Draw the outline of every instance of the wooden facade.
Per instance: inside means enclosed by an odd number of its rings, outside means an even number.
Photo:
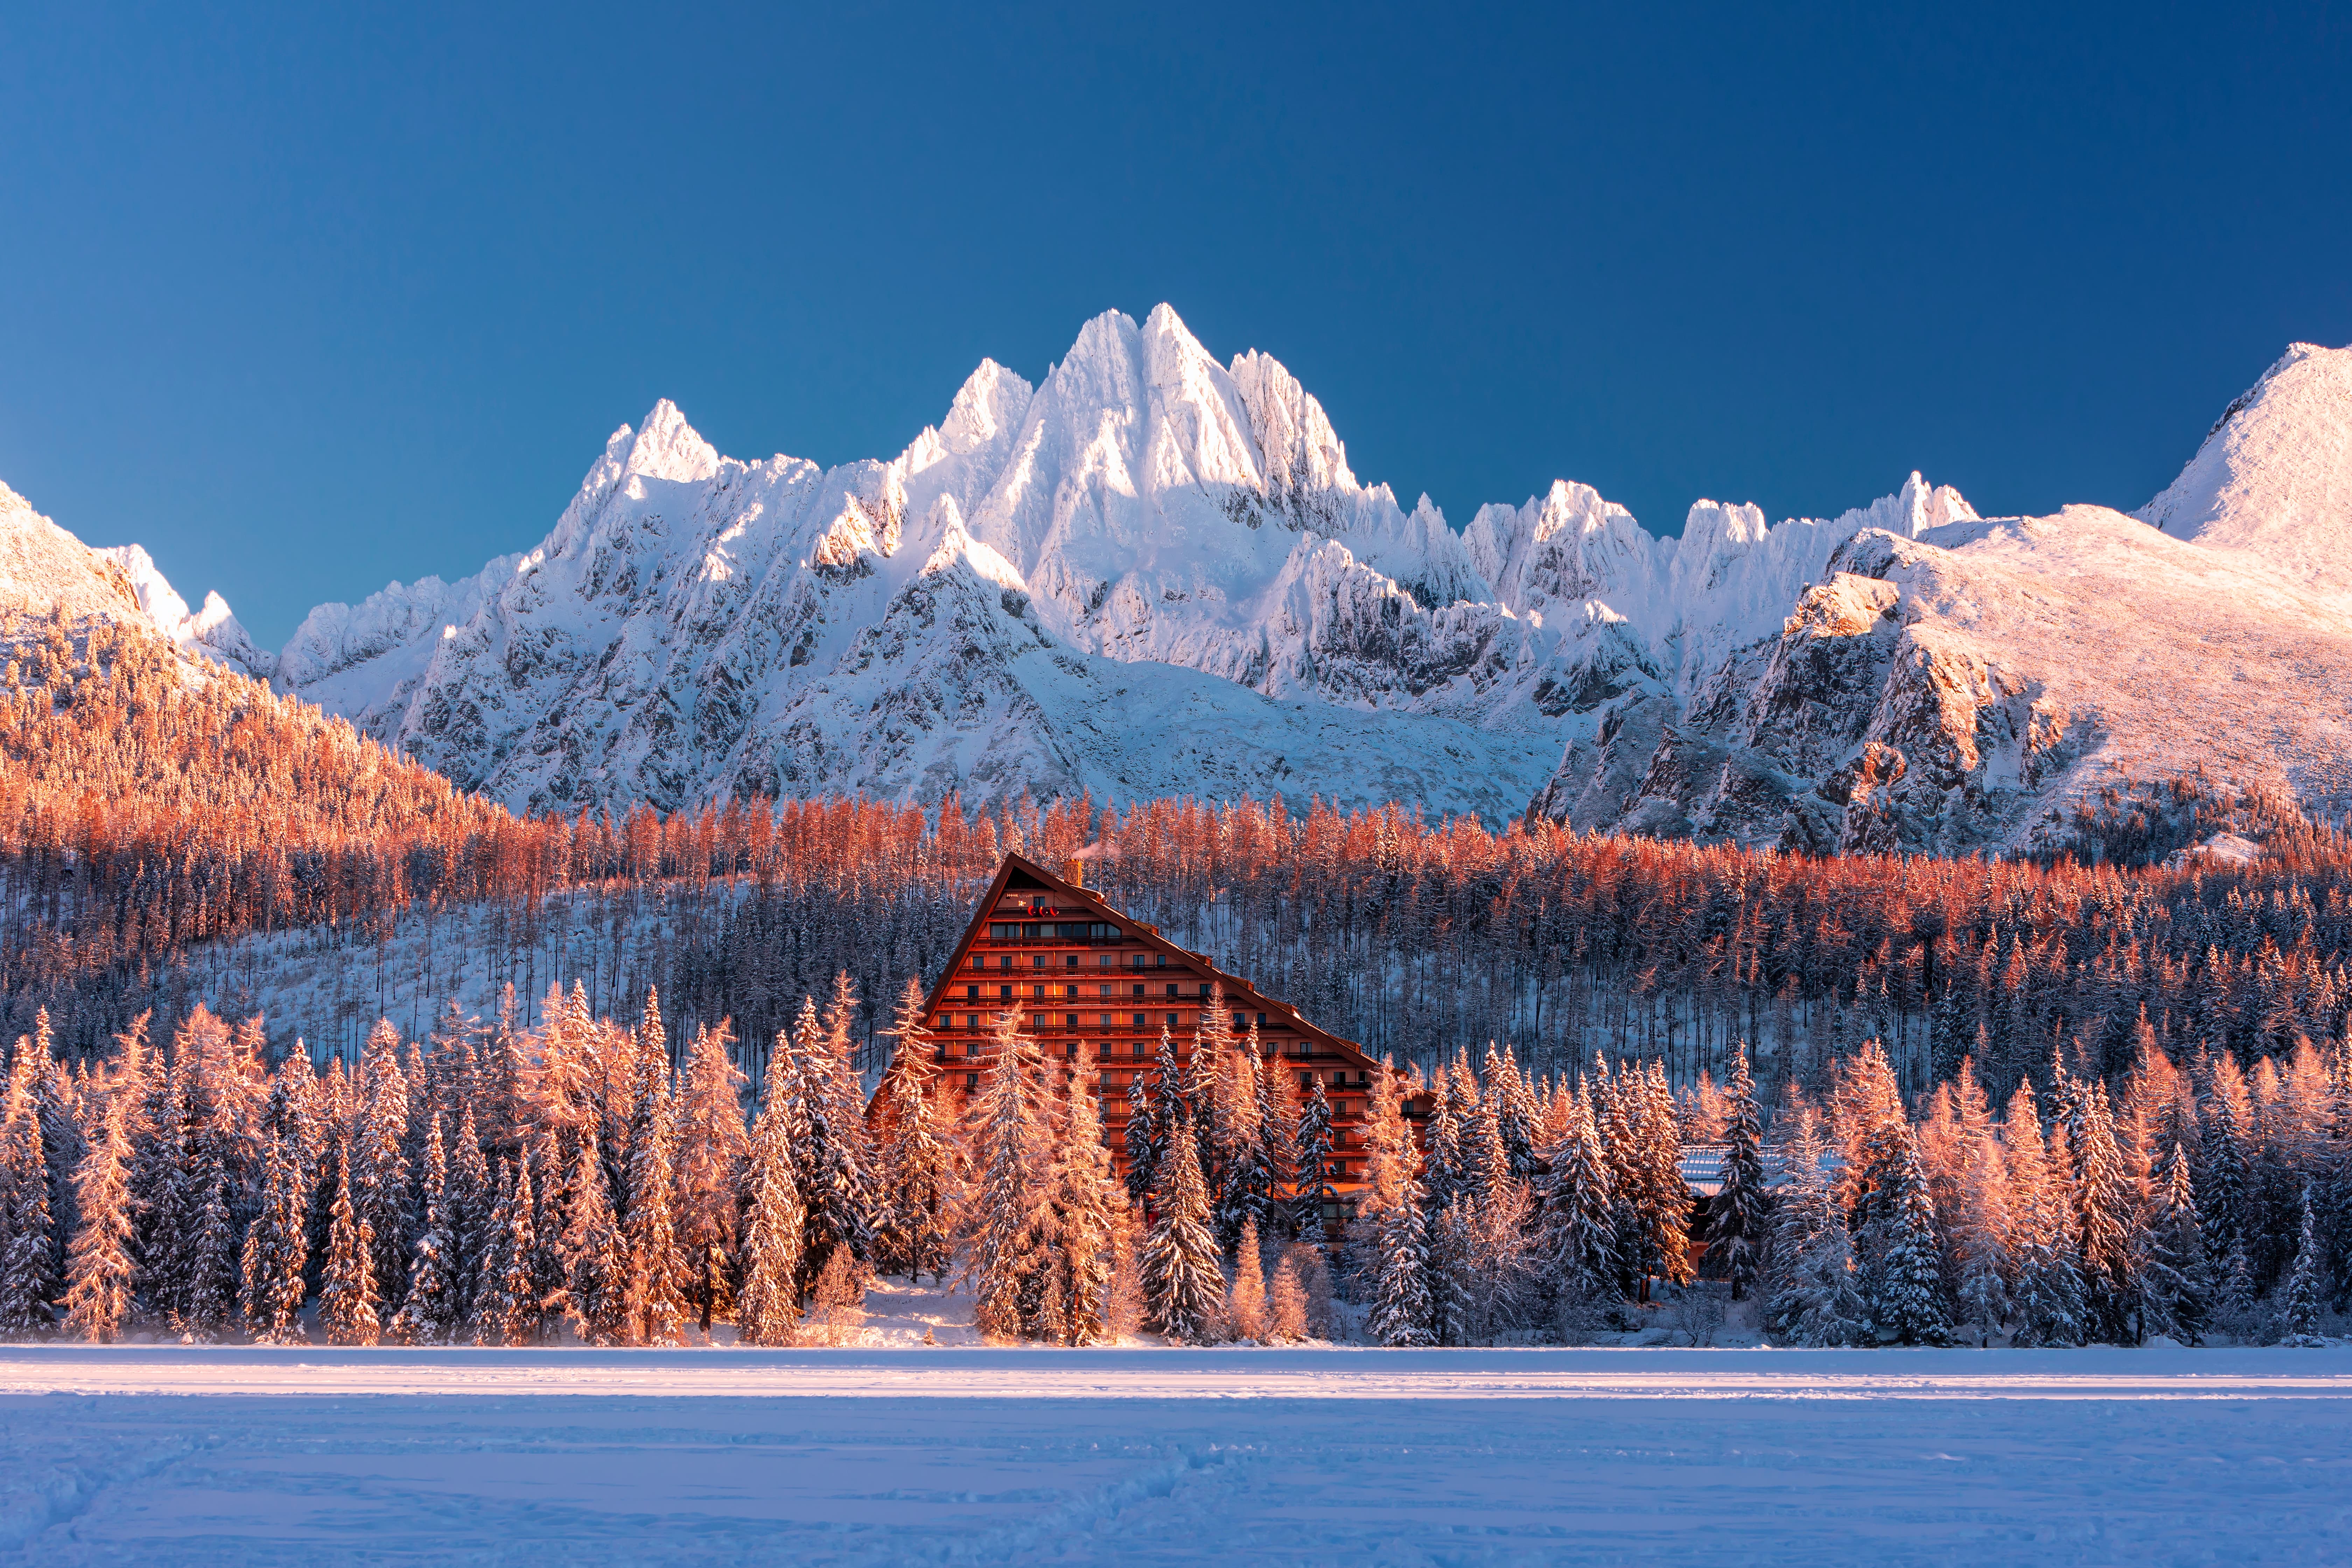
[[[1321,1029],[1286,1004],[1161,937],[1157,928],[1123,915],[1076,879],[1066,879],[1019,856],[1007,856],[926,1005],[946,1091],[957,1106],[979,1091],[992,1050],[992,1031],[1002,1015],[1017,1007],[1047,1059],[1074,1059],[1082,1039],[1094,1047],[1106,1139],[1123,1172],[1129,1084],[1152,1073],[1164,1028],[1188,1077],[1204,1012],[1221,1005],[1242,1049],[1254,1024],[1264,1063],[1280,1069],[1302,1093],[1319,1078],[1332,1110],[1334,1147],[1328,1176],[1344,1204],[1364,1179],[1364,1131],[1377,1066],[1356,1043]]]

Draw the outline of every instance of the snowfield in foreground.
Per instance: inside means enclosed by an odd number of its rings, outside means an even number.
[[[0,1348],[0,1552],[30,1563],[602,1562],[1502,1563],[2338,1563],[2352,1560],[2352,1352],[1164,1351],[440,1352],[53,1347]]]

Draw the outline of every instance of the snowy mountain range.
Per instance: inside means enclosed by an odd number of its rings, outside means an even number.
[[[2277,781],[2329,810],[2352,802],[2345,734],[2352,647],[2352,352],[2296,345],[2225,415],[2176,482],[2136,518],[2095,507],[1992,521],[1915,473],[1895,493],[1835,519],[1768,522],[1753,505],[1694,504],[1679,537],[1655,537],[1587,486],[1562,481],[1519,507],[1486,505],[1457,533],[1424,496],[1408,511],[1385,486],[1360,483],[1323,409],[1276,361],[1253,351],[1220,364],[1164,304],[1143,321],[1100,315],[1036,386],[989,362],[897,458],[839,466],[720,457],[667,401],[614,435],[546,539],[459,582],[396,583],[358,605],[320,605],[276,657],[257,650],[215,595],[193,613],[137,547],[90,553],[89,582],[44,587],[74,542],[9,493],[0,497],[0,596],[134,605],[174,643],[315,701],[466,784],[528,809],[856,790],[894,798],[1306,795],[1770,845],[1956,851],[2029,843],[2086,789],[2187,772]]]

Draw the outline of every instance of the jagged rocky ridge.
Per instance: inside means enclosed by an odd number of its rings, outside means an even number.
[[[1589,488],[1563,481],[1519,507],[1486,506],[1457,534],[1425,497],[1408,512],[1384,486],[1361,485],[1323,410],[1276,361],[1253,352],[1220,365],[1164,305],[1144,321],[1098,316],[1037,387],[992,362],[973,373],[943,420],[888,463],[722,458],[666,403],[614,436],[546,541],[452,585],[433,578],[314,611],[274,660],[254,652],[215,596],[194,616],[165,584],[140,597],[175,641],[270,677],[470,785],[529,809],[856,789],[898,798],[1315,793],[1352,805],[1400,798],[1444,810],[1806,848],[1961,851],[2031,845],[2086,790],[2189,770],[2276,782],[2332,810],[2350,793],[2339,769],[2349,624],[2336,540],[2352,533],[2352,352],[2298,345],[2226,415],[2178,482],[2136,520],[2095,507],[1993,522],[1915,474],[1896,494],[1833,520],[1767,523],[1756,507],[1696,503],[1679,537],[1657,539]]]

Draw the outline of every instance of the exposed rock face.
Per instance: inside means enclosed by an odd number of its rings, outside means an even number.
[[[1220,364],[1164,305],[1143,321],[1097,316],[1038,385],[984,362],[941,419],[889,462],[742,461],[719,456],[667,402],[613,437],[547,537],[459,582],[394,583],[358,605],[320,605],[274,659],[254,650],[215,595],[193,613],[136,547],[92,552],[0,490],[0,595],[142,619],[192,656],[260,673],[517,808],[553,809],[855,790],[898,799],[1315,794],[1348,805],[1384,803],[1801,849],[1962,853],[2033,845],[2084,790],[2189,772],[2283,783],[2313,805],[2352,805],[2345,729],[2352,685],[2352,352],[2297,345],[2227,412],[2178,481],[2135,520],[2096,507],[1992,523],[1915,473],[1897,493],[1834,519],[1768,522],[1755,506],[1696,502],[1679,537],[1658,539],[1591,488],[1563,480],[1519,506],[1484,506],[1458,535],[1424,496],[1412,510],[1357,478],[1325,412],[1282,364],[1254,350]]]

